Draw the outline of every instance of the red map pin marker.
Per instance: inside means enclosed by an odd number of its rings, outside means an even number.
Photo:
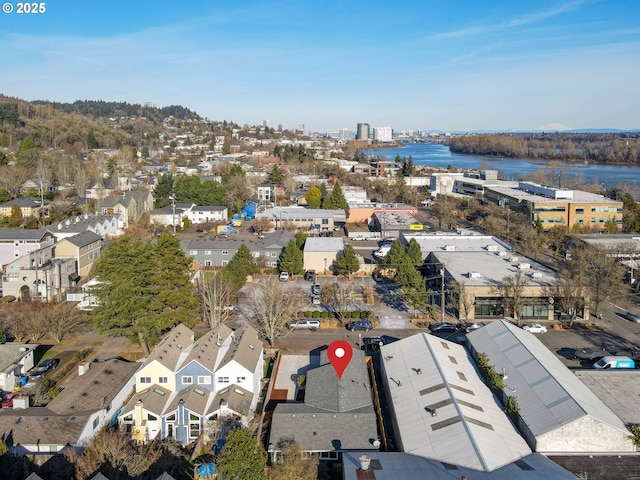
[[[338,376],[340,381],[344,372],[352,358],[353,353],[351,345],[343,340],[336,340],[329,345],[327,355]]]

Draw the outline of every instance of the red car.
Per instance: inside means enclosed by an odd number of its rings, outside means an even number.
[[[2,402],[1,405],[3,408],[12,407],[13,403],[13,399],[19,395],[19,392],[11,392],[2,398]]]

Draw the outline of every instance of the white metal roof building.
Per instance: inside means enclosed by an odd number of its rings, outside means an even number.
[[[495,398],[481,378],[472,359],[462,346],[425,333],[421,333],[384,346],[381,348],[383,381],[394,420],[395,438],[401,451],[414,455],[482,472],[490,472],[530,455],[531,450],[501,409]]]
[[[523,435],[534,450],[543,453],[603,453],[634,452],[635,448],[629,438],[630,434],[622,421],[533,335],[505,321],[498,321],[468,334],[467,341],[473,353],[484,352],[497,372],[505,372],[505,391],[516,398],[519,406],[519,419],[518,426]]]

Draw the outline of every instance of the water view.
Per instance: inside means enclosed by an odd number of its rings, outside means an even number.
[[[453,168],[466,169],[477,169],[482,164],[503,172],[505,180],[517,180],[533,174],[539,170],[551,167],[552,161],[541,159],[525,159],[509,158],[499,159],[475,155],[453,154],[448,146],[437,144],[407,144],[405,147],[376,150],[367,153],[375,156],[386,155],[387,159],[392,160],[398,155],[407,158],[411,156],[415,165],[425,165],[441,168],[447,168],[450,164]],[[611,189],[623,183],[633,185],[640,190],[640,166],[629,166],[569,163],[556,161],[556,176],[577,180],[585,184],[601,184],[607,189]]]

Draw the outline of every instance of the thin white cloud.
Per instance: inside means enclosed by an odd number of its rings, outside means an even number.
[[[430,36],[433,39],[441,39],[460,38],[501,31],[512,28],[538,23],[542,21],[562,14],[569,11],[574,10],[584,4],[586,0],[575,0],[561,6],[551,9],[543,11],[530,13],[520,16],[515,17],[504,22],[487,25],[471,27],[441,33]]]

